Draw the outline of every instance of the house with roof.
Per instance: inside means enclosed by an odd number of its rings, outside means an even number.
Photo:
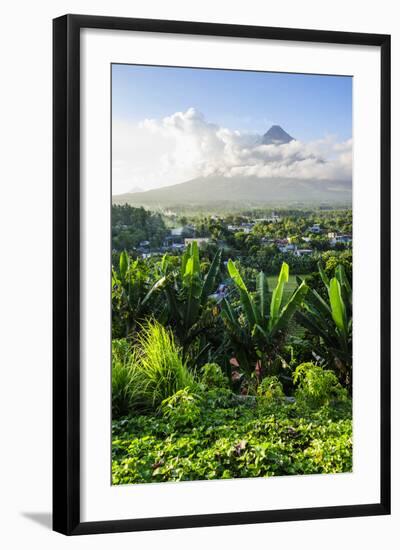
[[[292,244],[289,243],[289,244],[278,245],[278,249],[283,253],[295,253],[297,249],[296,245]]]
[[[330,243],[333,247],[334,246],[339,243],[342,244],[350,245],[352,242],[352,235],[348,234],[339,234],[335,232],[331,232],[327,234],[329,239],[330,239]]]
[[[336,238],[336,242],[346,244],[350,244],[352,241],[352,236],[350,235],[344,234],[342,235],[338,235]]]
[[[176,227],[178,228],[172,228],[169,235],[165,237],[163,244],[164,248],[176,248],[175,244],[176,245],[180,245],[185,246],[185,238],[189,238],[194,237],[195,231],[194,226],[185,225],[187,226]]]
[[[211,239],[208,237],[195,237],[191,238],[186,238],[184,239],[184,243],[185,247],[189,246],[192,243],[196,241],[199,247],[203,246],[209,242],[210,242]]]
[[[312,226],[308,228],[308,231],[314,234],[320,234],[322,231],[320,224],[313,224]]]

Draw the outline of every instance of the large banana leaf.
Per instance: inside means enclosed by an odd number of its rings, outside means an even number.
[[[183,316],[182,309],[176,298],[174,290],[170,285],[166,285],[164,290],[167,300],[169,312],[169,317],[175,321],[175,322],[179,322],[183,320]]]
[[[200,275],[201,269],[200,267],[199,250],[197,241],[193,241],[190,246],[190,256],[192,260],[193,264],[193,271],[196,275]]]
[[[269,327],[270,331],[277,321],[279,317],[279,313],[280,311],[285,283],[287,283],[289,278],[289,268],[287,263],[283,262],[282,265],[277,284],[272,294],[270,309]]]
[[[339,264],[336,268],[335,272],[335,276],[338,280],[340,284],[342,295],[343,300],[345,304],[347,303],[351,308],[352,304],[352,290],[343,265]]]
[[[338,329],[343,336],[347,336],[347,319],[345,306],[342,298],[340,285],[338,280],[335,277],[330,280],[329,295],[330,303],[332,311],[332,317]]]
[[[332,346],[335,341],[334,336],[329,329],[329,325],[321,325],[316,319],[313,315],[307,315],[299,311],[296,314],[296,321],[312,333],[317,335],[323,338],[325,342]]]
[[[238,331],[240,328],[240,326],[235,315],[231,306],[228,300],[224,299],[222,303],[221,317],[225,320],[229,321],[232,327],[233,325]]]
[[[328,277],[325,272],[322,266],[321,262],[318,262],[318,268],[321,279],[325,285],[325,286],[329,293],[329,289],[330,283]]]
[[[161,288],[162,288],[165,283],[168,277],[164,276],[158,280],[152,287],[141,302],[141,305],[143,305],[150,299],[154,292],[155,292]]]
[[[227,267],[230,276],[236,285],[239,289],[248,293],[247,287],[246,286],[237,268],[236,267],[234,262],[230,259],[229,259]]]
[[[233,261],[229,258],[228,265],[228,272],[238,289],[239,290],[241,302],[250,327],[253,327],[256,322],[257,315],[255,311],[255,305],[245,284],[240,274]]]
[[[112,270],[112,287],[113,287],[120,282],[118,275],[114,269],[113,267]]]
[[[212,262],[205,279],[203,284],[201,296],[201,302],[203,306],[207,300],[209,295],[211,294],[214,289],[216,282],[217,275],[220,267],[220,263],[221,259],[222,251],[220,248],[215,255]]]
[[[261,270],[257,277],[256,283],[258,296],[259,296],[259,300],[260,318],[265,319],[267,312],[269,301],[269,291],[268,286],[267,279],[264,273]]]
[[[187,262],[191,256],[192,246],[193,245],[189,245],[185,250],[182,256],[181,261],[181,268],[180,273],[181,271],[181,277],[182,281],[184,280],[186,269]]]
[[[187,331],[194,322],[198,314],[200,303],[200,299],[202,288],[200,276],[200,266],[193,254],[187,261],[184,278],[184,284],[187,289],[185,313],[184,316],[184,324]]]
[[[326,318],[331,319],[331,309],[327,303],[320,295],[315,289],[311,289],[308,295],[309,302],[311,303],[320,314],[322,318]]]
[[[167,254],[164,254],[162,259],[161,262],[161,272],[165,275],[167,272],[168,267],[169,263],[169,258]]]
[[[289,300],[280,312],[270,330],[271,336],[273,336],[278,330],[282,330],[287,325],[294,314],[299,307],[302,303],[308,291],[308,287],[304,280],[301,284],[292,295]]]
[[[120,254],[119,263],[119,268],[121,280],[124,280],[126,276],[129,266],[129,257],[126,251],[125,250]]]

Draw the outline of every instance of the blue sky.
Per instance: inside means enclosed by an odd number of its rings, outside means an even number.
[[[289,177],[327,179],[350,179],[352,171],[352,79],[347,77],[255,72],[125,65],[112,65],[112,110],[113,192],[118,193],[141,189],[145,190],[180,183],[201,176],[216,174],[223,176]],[[274,123],[281,126],[296,140],[287,144],[260,147],[259,135],[265,133]]]
[[[137,66],[133,65],[112,65],[113,119],[138,122],[146,118],[159,119],[193,107],[202,113],[208,121],[235,130],[263,133],[273,124],[278,124],[296,139],[307,141],[322,138],[327,135],[335,135],[338,140],[343,141],[352,137],[352,77],[219,70]]]

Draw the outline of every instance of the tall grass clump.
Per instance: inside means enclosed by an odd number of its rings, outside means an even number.
[[[130,344],[127,339],[118,339],[112,341],[112,409],[113,417],[118,417],[126,415],[130,413],[134,406],[135,398],[134,393],[135,389],[134,384],[134,366],[137,360],[137,355]]]
[[[157,322],[147,322],[141,329],[136,338],[134,346],[127,339],[114,340],[112,344],[112,400],[113,416],[118,417],[126,415],[135,411],[149,411],[157,409],[165,399],[186,388],[190,389],[195,386],[195,381],[193,376],[182,359],[181,348],[176,344],[172,333]]]
[[[144,324],[137,338],[137,358],[133,365],[133,384],[132,389],[135,394],[135,403],[139,408],[148,409],[158,408],[165,399],[186,388],[192,388],[195,384],[194,378],[183,361],[181,349],[175,342],[172,332],[155,321]]]

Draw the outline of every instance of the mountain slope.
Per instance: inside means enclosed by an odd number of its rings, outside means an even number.
[[[238,177],[209,176],[198,178],[179,184],[138,193],[129,193],[113,196],[113,203],[118,204],[128,203],[135,206],[158,207],[162,208],[179,206],[194,207],[208,207],[225,205],[234,207],[236,211],[240,207],[251,207],[269,204],[292,204],[296,203],[307,204],[327,202],[332,203],[351,203],[351,181],[311,180],[292,178],[260,178],[252,176]]]

